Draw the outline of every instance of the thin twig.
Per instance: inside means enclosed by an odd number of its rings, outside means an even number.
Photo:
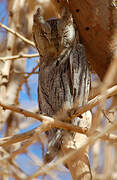
[[[1,62],[2,61],[13,60],[17,60],[23,58],[30,58],[39,57],[39,53],[34,53],[36,54],[20,54],[12,56],[2,57],[0,57]]]
[[[21,81],[19,85],[17,93],[18,92],[21,90],[23,84],[26,83],[27,83],[28,78],[34,73],[35,73],[35,72],[39,67],[40,63],[38,63],[33,69],[31,73],[26,75],[25,77],[24,75],[24,77]],[[17,96],[15,97],[18,97],[18,93]],[[17,100],[18,102],[18,99]]]
[[[70,130],[81,133],[84,133],[82,134],[86,133],[87,128],[84,128],[76,127],[70,124],[62,122],[61,121],[59,125],[59,121],[55,120],[57,121],[53,121],[56,123],[51,124],[51,121],[48,120],[48,122],[43,122],[42,126],[40,126],[36,128],[34,128],[34,129],[24,133],[11,136],[3,138],[0,139],[0,145],[1,147],[5,147],[15,143],[23,141],[32,137],[32,135],[33,137],[35,133],[44,132],[48,130],[53,127],[56,127]]]
[[[62,156],[64,157],[58,159],[57,161],[52,163],[48,166],[47,165],[43,166],[37,171],[32,175],[25,179],[25,180],[29,180],[34,178],[38,176],[42,176],[44,174],[48,171],[53,169],[58,165],[65,162],[71,157],[74,155],[83,151],[90,145],[96,142],[97,139],[98,141],[98,139],[103,137],[105,134],[110,132],[116,129],[117,127],[117,121],[114,122],[114,123],[108,126],[101,132],[96,134],[96,135],[94,134],[90,137],[89,138],[87,141],[80,149],[76,150],[70,151],[71,152],[65,155],[67,156]]]
[[[56,120],[53,119],[53,118],[42,115],[38,114],[40,115],[34,113],[20,108],[15,106],[10,105],[6,105],[2,103],[0,103],[0,107],[1,105],[4,109],[8,109],[18,113],[22,114],[27,117],[31,117],[41,121],[43,121],[44,125],[49,127],[48,128],[48,129],[54,127],[61,128],[65,129],[70,130],[81,133],[86,134],[87,128],[84,128],[76,127],[71,124],[63,122]],[[80,108],[81,112],[79,110],[77,111],[78,115],[81,114],[95,106],[96,104],[100,102],[100,100],[101,100],[106,97],[107,98],[116,94],[117,92],[117,85],[105,91],[106,92],[102,94],[91,100],[91,102],[89,101],[88,105],[86,105]],[[9,141],[9,144],[6,145],[12,144],[23,140],[24,137],[24,140],[28,138],[33,134],[36,129],[33,130],[28,132],[21,135],[16,135],[12,137],[5,138],[1,139],[1,143],[0,144],[1,146],[5,146],[6,141]]]
[[[36,165],[41,167],[42,165],[43,167],[43,162],[38,158],[37,157],[37,156],[32,153],[28,151],[27,154],[35,163]],[[50,171],[47,172],[48,174],[52,179],[59,180],[57,176],[54,172],[48,172]]]
[[[95,106],[101,101],[106,98],[111,98],[109,97],[113,96],[117,94],[117,85],[113,86],[113,87],[108,89],[100,95],[96,96],[95,98],[91,100],[85,105],[79,108],[75,115],[72,116],[72,118],[74,118],[93,108]],[[34,113],[23,109],[15,106],[16,105],[7,105],[0,102],[0,106],[4,108],[2,109],[7,109],[18,113],[23,115],[27,117],[31,117],[41,121],[42,123],[43,119],[45,122],[47,119],[51,121],[54,121],[54,119],[50,117],[45,116],[40,114],[36,114]]]
[[[33,69],[32,72],[31,72],[30,74],[27,75],[27,76],[26,75],[24,81],[21,84],[27,81],[27,80],[33,73],[35,73],[35,71],[39,68],[40,65],[40,63],[37,64]],[[32,74],[31,73],[32,73]]]
[[[35,131],[37,128],[34,129],[29,131],[21,134],[17,134],[12,136],[9,136],[4,138],[0,138],[0,146],[2,147],[6,147],[15,143],[21,142],[27,139],[31,138],[36,131]]]
[[[26,43],[34,47],[35,47],[35,46],[34,42],[31,41],[24,37],[20,34],[12,29],[1,23],[0,22],[0,26],[7,30],[9,32],[13,34],[22,40]]]
[[[47,126],[44,127],[46,128],[42,128],[40,126],[36,128],[34,128],[34,129],[27,132],[21,134],[17,134],[12,136],[10,136],[3,138],[0,139],[0,146],[2,147],[6,147],[15,143],[21,142],[30,138],[34,136],[35,133],[39,133],[40,132],[38,131],[42,132],[46,130],[49,130],[51,127],[47,125]],[[105,140],[109,141],[111,143],[117,143],[117,136],[113,134],[104,134],[106,135],[102,136],[102,139]],[[99,131],[95,130],[97,131],[91,131],[91,132],[89,131],[88,133],[86,132],[87,135],[90,136],[94,134],[97,134],[101,132]],[[77,131],[77,127],[76,129],[75,133]],[[40,130],[41,128],[41,131]]]
[[[12,74],[17,74],[26,75],[25,77],[27,77],[27,75],[28,75],[39,74],[38,72],[32,72],[34,73],[30,72],[22,72],[16,71],[12,71]]]
[[[105,99],[108,98],[109,98],[117,94],[117,85],[114,86],[108,89],[101,94],[97,96],[91,100],[85,105],[79,108],[75,114],[75,115],[72,116],[72,118],[73,118],[80,115],[89,110],[90,110],[95,106]]]
[[[6,105],[0,102],[0,106],[4,108],[4,109],[8,109],[12,111],[16,112],[20,114],[22,114],[27,117],[31,117],[44,122],[50,124],[51,127],[56,127],[65,129],[70,130],[81,133],[85,133],[87,130],[87,128],[84,128],[76,127],[68,123],[62,122],[54,119],[50,117],[39,114],[36,114],[34,113],[23,109],[15,106],[13,105]],[[88,102],[87,105],[82,106],[84,107],[79,108],[76,114],[71,117],[74,118],[78,116],[91,109],[101,101],[106,98],[110,97],[116,94],[117,94],[117,85],[116,85],[111,88],[107,90],[103,93],[102,94],[97,96],[93,99]]]

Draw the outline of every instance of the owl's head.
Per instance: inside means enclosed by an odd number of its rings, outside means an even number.
[[[34,22],[33,27],[33,34],[36,45],[39,52],[42,56],[57,57],[59,56],[64,49],[73,46],[73,45],[75,38],[75,31],[73,23],[73,19],[71,13],[66,9],[64,9],[62,14],[61,19],[54,18],[46,20],[44,20],[42,13],[40,8],[38,8],[36,14],[34,15],[33,22]]]

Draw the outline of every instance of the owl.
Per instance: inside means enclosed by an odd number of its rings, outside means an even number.
[[[90,74],[87,57],[86,55],[84,46],[79,42],[78,32],[79,31],[75,29],[72,15],[68,9],[64,8],[60,19],[55,18],[44,20],[44,18],[40,8],[38,8],[36,13],[33,18],[33,34],[34,40],[36,47],[39,52],[40,56],[40,65],[38,87],[38,94],[39,110],[40,114],[43,114],[52,117],[59,113],[62,107],[66,105],[71,108],[73,105],[76,99],[78,99],[77,108],[87,103],[89,94],[90,86]],[[56,128],[52,128],[46,132],[48,141],[46,155],[45,153],[44,160],[45,162],[49,162],[53,160],[61,151],[61,147],[63,140],[64,135],[67,130]],[[80,117],[77,117],[70,121],[73,125],[77,126],[79,125]],[[72,139],[73,137],[73,133],[69,132]],[[60,120],[64,121],[64,118],[60,118]]]

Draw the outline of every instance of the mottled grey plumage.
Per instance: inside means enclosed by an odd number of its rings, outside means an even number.
[[[78,96],[78,107],[84,105],[88,100],[89,91],[90,87],[90,74],[87,59],[83,45],[79,43],[78,37],[77,37],[73,23],[73,19],[71,13],[66,8],[64,11],[61,19],[53,19],[45,21],[42,16],[39,8],[34,16],[33,34],[36,46],[40,54],[40,61],[39,84],[39,110],[41,114],[45,114],[49,116],[54,116],[63,106],[65,104],[69,105],[69,107],[72,107],[75,100]],[[48,144],[47,151],[45,157],[45,162],[49,162],[57,155],[61,148],[62,141],[65,130],[53,128],[47,132],[48,140]],[[78,117],[71,121],[73,125],[78,125],[80,117]]]

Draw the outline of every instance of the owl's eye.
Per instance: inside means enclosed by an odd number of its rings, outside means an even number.
[[[45,32],[41,32],[40,35],[42,37],[46,36],[48,34]]]
[[[47,32],[43,32],[44,35],[47,35]]]

